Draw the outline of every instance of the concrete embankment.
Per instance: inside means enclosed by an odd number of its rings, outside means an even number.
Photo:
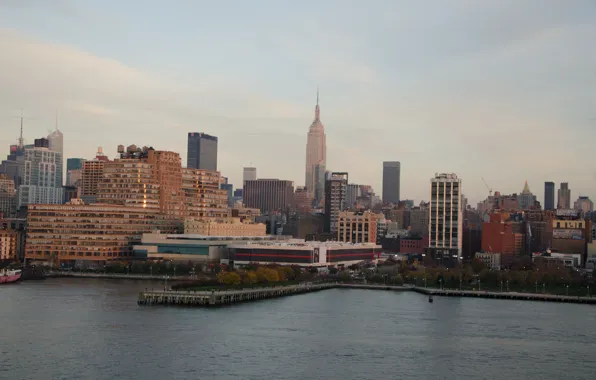
[[[322,284],[304,284],[285,286],[258,288],[249,289],[229,290],[196,291],[146,291],[140,292],[138,299],[138,305],[168,305],[191,306],[219,306],[233,304],[241,302],[251,301],[299,294],[323,290],[336,287],[337,283],[324,283]]]

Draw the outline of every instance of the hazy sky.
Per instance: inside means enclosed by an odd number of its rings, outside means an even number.
[[[481,176],[496,190],[507,193],[522,191],[525,179],[542,202],[544,180],[569,181],[574,201],[580,193],[596,199],[596,167],[594,159],[596,136],[596,0],[527,0],[315,1],[225,1],[0,0],[0,155],[17,139],[20,109],[25,108],[25,139],[30,142],[54,127],[55,109],[59,109],[59,128],[64,132],[65,156],[92,158],[100,145],[112,157],[118,144],[136,144],[180,152],[185,165],[187,131],[205,132],[219,137],[219,169],[235,186],[241,183],[242,167],[251,163],[258,168],[258,177],[288,179],[304,185],[306,133],[313,118],[317,84],[321,89],[321,117],[327,133],[329,171],[349,171],[350,182],[371,185],[381,194],[382,160],[399,160],[402,164],[402,198],[429,199],[429,179],[437,172],[456,172],[463,180],[464,193],[475,203],[488,193]]]

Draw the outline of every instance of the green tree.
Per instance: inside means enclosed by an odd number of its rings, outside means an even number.
[[[329,268],[329,274],[334,275],[336,275],[338,272],[339,271],[338,268],[334,267],[330,267],[332,268]]]

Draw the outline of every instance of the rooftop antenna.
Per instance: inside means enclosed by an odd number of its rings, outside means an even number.
[[[23,109],[21,108],[20,127],[20,136],[18,140],[18,145],[21,150],[24,146],[23,131],[23,118],[24,120],[23,113]]]

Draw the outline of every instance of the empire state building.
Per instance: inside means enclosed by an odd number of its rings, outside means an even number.
[[[320,120],[319,95],[317,90],[317,102],[315,110],[315,118],[311,125],[307,136],[306,155],[305,187],[313,196],[315,205],[320,204],[323,199],[325,182],[326,160],[326,136],[324,131],[324,127]]]

